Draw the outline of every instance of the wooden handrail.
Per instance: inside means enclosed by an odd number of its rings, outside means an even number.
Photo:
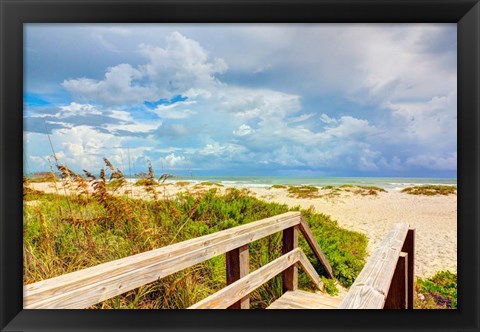
[[[244,245],[244,246],[237,248],[226,253],[226,285],[230,285],[237,280],[245,276],[250,272],[249,249],[249,245]],[[230,306],[228,309],[250,309],[250,300],[249,296],[246,296],[241,299]]]
[[[301,216],[300,229],[307,242],[317,258],[320,262],[326,271],[329,278],[335,278],[331,267],[328,261],[320,247],[303,216]]]
[[[131,290],[212,258],[248,244],[259,239],[301,224],[301,213],[293,211],[211,234],[178,243],[168,246],[102,264],[24,286],[24,309],[43,308],[58,308],[67,309],[84,308]],[[317,251],[312,248],[321,261]],[[309,228],[303,226],[304,230]]]
[[[296,248],[253,272],[243,277],[201,301],[189,307],[188,309],[224,309],[241,299],[286,269],[298,263],[303,267],[319,290],[322,288],[322,283],[317,273],[303,252],[300,248]]]
[[[411,231],[408,224],[398,223],[393,225],[390,231],[370,258],[358,276],[345,297],[340,304],[339,309],[383,309],[385,304],[399,260],[408,233]],[[402,261],[399,263],[407,266],[405,260],[408,255],[402,255]],[[413,288],[413,282],[409,287],[408,293],[412,292]],[[413,244],[411,247],[413,257]],[[404,277],[403,280],[409,279]]]
[[[255,271],[227,286],[199,302],[189,307],[189,309],[219,309],[226,308],[241,299],[266,282],[286,269],[299,261],[299,254],[302,249],[297,248],[278,258],[267,264]]]
[[[323,282],[322,282],[320,277],[311,263],[306,256],[303,251],[300,251],[299,258],[300,265],[301,265],[303,269],[313,282],[318,289],[319,290],[323,290]]]
[[[24,286],[24,308],[84,308],[154,281],[249,243],[296,225],[300,222],[300,212],[288,212],[283,214],[200,237],[106,263],[78,271]]]

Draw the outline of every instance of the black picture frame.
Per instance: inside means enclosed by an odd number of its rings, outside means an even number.
[[[480,124],[480,5],[478,0],[396,0],[374,1],[354,0],[300,1],[288,0],[254,1],[222,0],[94,1],[0,0],[1,19],[1,103],[0,122],[1,126],[0,177],[1,190],[0,213],[0,262],[1,266],[0,325],[2,331],[73,331],[106,330],[186,331],[203,330],[294,331],[298,330],[341,331],[479,331],[479,323],[479,224],[480,154],[479,138]],[[457,23],[458,29],[458,282],[459,305],[457,310],[376,311],[312,310],[269,311],[247,310],[198,311],[170,310],[22,310],[22,178],[23,58],[23,23],[61,23],[141,23],[181,22],[188,23],[207,22],[214,23],[327,22],[350,23]]]

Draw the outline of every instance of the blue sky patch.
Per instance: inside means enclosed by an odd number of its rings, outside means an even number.
[[[184,101],[188,99],[189,98],[179,95],[176,96],[170,99],[160,99],[156,101],[152,102],[148,101],[144,101],[144,105],[145,105],[150,108],[155,108],[159,105],[170,105],[180,101]]]

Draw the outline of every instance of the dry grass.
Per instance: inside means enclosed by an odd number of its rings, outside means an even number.
[[[196,189],[202,189],[206,187],[223,187],[223,185],[218,183],[210,182],[200,182],[193,187]]]
[[[382,188],[374,186],[364,186],[358,185],[347,184],[340,186],[340,189],[345,191],[347,192],[351,192],[357,195],[366,196],[376,196],[381,192],[385,192],[387,191]]]
[[[401,190],[401,192],[413,195],[423,195],[430,196],[441,195],[445,195],[456,194],[457,190],[456,186],[436,185],[426,185],[422,186],[408,187]]]
[[[290,197],[299,198],[316,198],[320,197],[318,194],[319,189],[317,187],[313,186],[291,186],[289,187],[288,188],[289,195]]]
[[[191,184],[191,182],[187,181],[178,181],[174,183],[176,184],[174,185],[178,186],[183,187],[187,186]]]
[[[31,176],[29,178],[29,182],[32,183],[52,182],[58,179],[54,173],[48,172],[38,172],[31,174]]]

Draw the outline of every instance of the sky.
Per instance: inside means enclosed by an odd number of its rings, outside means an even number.
[[[49,160],[53,161],[51,144],[58,159],[77,172],[85,169],[97,173],[104,166],[102,158],[107,157],[118,167],[131,174],[146,171],[149,160],[157,172],[198,175],[319,177],[324,176],[435,177],[457,177],[457,27],[453,24],[25,24],[24,32],[24,166],[27,173],[50,170]]]

